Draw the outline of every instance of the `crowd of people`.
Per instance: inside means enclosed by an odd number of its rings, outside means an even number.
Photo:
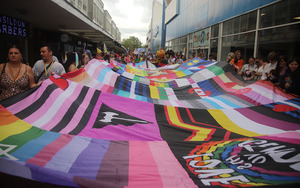
[[[173,50],[169,50],[165,52],[162,48],[161,50],[157,51],[157,53],[155,54],[151,54],[153,53],[148,54],[148,60],[155,65],[157,66],[155,67],[163,67],[167,65],[180,64],[184,63],[191,60],[192,59],[196,58],[204,60],[213,61],[215,61],[214,55],[210,54],[207,60],[205,57],[205,54],[202,52],[198,54],[198,56],[197,57],[195,52],[192,52],[191,56],[190,57],[186,57],[186,56],[184,53],[180,52],[175,53]]]
[[[300,76],[299,59],[293,57],[289,62],[286,57],[282,55],[278,56],[276,52],[270,52],[267,57],[266,61],[264,57],[253,58],[255,57],[251,56],[248,59],[248,63],[244,63],[242,58],[241,53],[238,49],[235,53],[231,52],[228,54],[227,61],[242,78],[247,81],[253,80],[254,81],[263,80],[273,82],[274,86],[279,87],[286,91],[286,92],[295,94],[300,96]]]
[[[203,53],[199,53],[197,57],[194,51],[188,59],[182,52],[175,53],[172,49],[166,52],[162,49],[155,54],[151,53],[146,54],[144,53],[139,54],[129,53],[120,54],[114,53],[105,53],[99,50],[96,54],[92,54],[90,50],[86,49],[82,53],[74,52],[65,52],[60,60],[53,55],[52,45],[44,44],[40,47],[40,53],[41,59],[36,62],[32,68],[28,65],[24,64],[22,60],[23,52],[21,48],[16,45],[10,46],[8,50],[8,61],[4,63],[0,64],[0,83],[1,89],[0,100],[2,100],[39,85],[52,74],[61,75],[68,72],[71,72],[80,68],[84,68],[90,60],[94,58],[99,60],[103,60],[109,62],[112,60],[125,64],[142,62],[143,61],[148,61],[157,67],[162,67],[168,65],[181,64],[195,58],[211,61],[215,61],[213,56],[211,53],[206,60]],[[244,63],[241,51],[237,50],[235,53],[231,52],[228,54],[227,61],[233,68],[244,80],[248,81],[252,80],[256,81],[261,80],[271,81],[275,86],[283,89],[287,92],[300,95],[300,76],[299,59],[293,59],[290,61],[284,56],[279,56],[274,52],[269,53],[267,57],[267,63],[263,57],[254,58],[252,56],[248,58],[248,63]]]

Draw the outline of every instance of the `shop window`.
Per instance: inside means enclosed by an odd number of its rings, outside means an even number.
[[[103,28],[104,18],[104,13],[102,11],[101,12],[99,8],[99,23]]]
[[[76,3],[75,4],[75,0],[68,0],[74,7]]]
[[[189,39],[189,43],[193,43],[194,35],[193,33],[188,35],[190,36],[188,37]]]
[[[168,45],[167,43],[168,47],[171,47],[171,41],[168,41]]]
[[[215,58],[217,58],[218,44],[218,38],[213,38],[215,39],[211,39],[210,42],[210,53],[214,55]]]
[[[80,11],[82,8],[82,0],[78,0],[77,5],[77,7]]]
[[[97,13],[97,7],[95,3],[94,2],[93,11],[93,21],[97,23],[98,22]]]
[[[256,29],[257,13],[257,11],[252,11],[254,12],[251,12],[247,14],[241,16],[241,19],[240,23],[241,23],[239,28],[239,32],[244,32],[254,30]]]
[[[184,53],[184,49],[186,48],[186,45],[181,45],[179,51],[177,52],[181,52]]]
[[[185,37],[181,37],[180,40],[180,44],[184,44],[187,43],[187,36],[183,36]]]
[[[261,9],[260,14],[260,28],[270,27],[273,26],[290,23],[300,21],[300,16],[299,12],[300,6],[300,1],[298,0],[286,0],[280,2]]]
[[[259,47],[259,55],[265,56],[266,57],[269,52],[274,51],[278,53],[280,55],[284,55],[290,59],[291,58],[298,55],[300,50],[300,37],[299,33],[300,31],[300,24],[295,24],[297,25],[292,25],[283,27],[268,29],[259,31],[258,39],[259,39],[258,43]]]
[[[83,8],[82,8],[84,13],[87,13],[87,8],[88,4],[87,0],[83,0]]]
[[[175,40],[172,40],[171,42],[171,46],[174,46],[175,44]]]
[[[244,61],[249,57],[253,55],[254,50],[255,32],[248,32],[250,33],[246,33],[232,36],[224,37],[223,36],[222,45],[222,49],[221,60],[219,61],[226,61],[227,55],[230,52],[234,52],[237,50],[241,50]]]
[[[225,21],[223,25],[223,35],[228,35],[233,33],[233,27],[234,19],[230,19],[232,20]]]
[[[239,33],[241,22],[240,24],[241,20],[240,18],[242,17],[238,17],[234,19],[233,20],[233,27],[232,30],[234,32],[229,34],[238,33]]]
[[[219,33],[219,24],[212,26],[211,29],[211,38],[213,38],[218,37]]]
[[[246,32],[248,31],[255,30],[256,27],[257,11],[254,11],[249,13],[232,19],[224,22],[223,29],[223,35],[227,35],[234,34],[242,32]]]

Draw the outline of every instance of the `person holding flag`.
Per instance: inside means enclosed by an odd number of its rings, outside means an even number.
[[[34,65],[32,69],[35,77],[35,82],[38,83],[49,78],[52,74],[61,75],[65,73],[66,73],[64,68],[62,64],[57,61],[53,58],[53,53],[51,45],[46,43],[44,45],[44,42],[41,46],[40,50],[40,54],[42,58],[42,59],[37,61]]]
[[[104,54],[104,52],[103,52],[98,48],[97,47],[96,59],[99,60],[103,60]]]

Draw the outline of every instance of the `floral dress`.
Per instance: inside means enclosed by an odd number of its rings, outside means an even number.
[[[1,77],[0,83],[2,92],[1,91],[0,100],[2,100],[12,96],[16,94],[24,91],[28,89],[29,89],[29,77],[27,73],[27,66],[26,66],[24,74],[18,79],[14,82],[8,74],[4,71]]]

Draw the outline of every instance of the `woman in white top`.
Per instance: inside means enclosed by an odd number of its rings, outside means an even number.
[[[244,80],[252,80],[253,78],[253,72],[255,69],[256,68],[255,59],[253,56],[250,56],[248,60],[249,64],[247,64],[243,65],[242,69],[240,70],[238,74],[243,77]]]
[[[171,54],[168,60],[168,64],[171,65],[176,63],[176,59],[174,55],[172,54]]]
[[[264,67],[264,71],[262,75],[261,80],[269,80],[271,75],[273,74],[270,74],[271,71],[276,69],[278,58],[276,53],[274,52],[270,52],[268,55],[268,59],[269,63]]]
[[[264,68],[267,63],[265,61],[264,63],[264,58],[260,57],[261,58],[257,58],[256,61],[256,65],[257,65],[253,72],[252,79],[257,80],[261,80],[261,77],[264,71]]]

